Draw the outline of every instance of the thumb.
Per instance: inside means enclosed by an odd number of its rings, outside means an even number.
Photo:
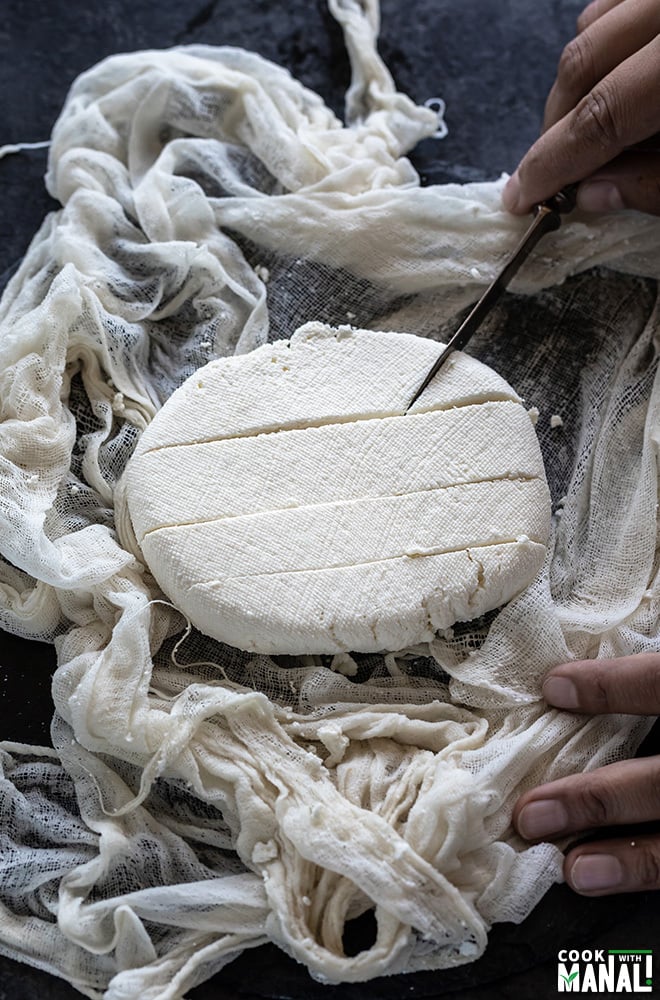
[[[644,715],[660,715],[660,654],[638,654],[611,660],[586,660],[569,662],[556,667],[547,674],[543,682],[543,695],[547,702],[556,707],[578,712],[599,714],[606,713],[618,713]]]
[[[624,154],[605,167],[599,170],[580,184],[577,196],[577,207],[587,212],[603,212],[620,210],[624,208],[632,209],[660,216],[660,153],[644,153]]]

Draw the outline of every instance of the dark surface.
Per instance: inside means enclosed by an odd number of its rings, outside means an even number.
[[[256,0],[243,4],[222,0],[176,4],[151,0],[108,0],[87,6],[62,0],[6,0],[0,25],[0,90],[2,113],[0,143],[47,140],[70,84],[79,73],[113,52],[196,43],[234,45],[248,48],[288,68],[304,84],[317,91],[339,116],[350,72],[340,30],[322,0]],[[383,0],[380,49],[399,88],[418,101],[442,95],[447,104],[448,137],[444,141],[425,140],[413,157],[425,180],[432,182],[492,179],[513,168],[537,134],[544,103],[562,46],[572,35],[581,0],[561,0],[540,4],[530,0]],[[23,153],[0,161],[0,275],[17,262],[48,208],[56,207],[43,189],[46,150]]]
[[[580,0],[556,0],[542,4],[532,0],[382,0],[381,51],[400,88],[419,101],[441,95],[447,102],[448,139],[424,141],[412,157],[425,183],[490,179],[512,170],[537,133],[544,101],[562,45],[573,35]],[[246,46],[283,65],[341,115],[349,72],[340,32],[321,0],[256,1],[231,5],[228,0],[176,4],[153,0],[109,0],[89,7],[60,0],[11,0],[4,5],[0,36],[0,92],[3,110],[0,143],[46,139],[74,76],[110,53],[198,42]],[[660,907],[657,894],[586,900],[559,886],[552,890],[522,926],[500,925],[493,930],[486,954],[480,961],[452,972],[421,974],[333,988],[314,984],[304,970],[272,946],[249,952],[190,994],[196,1000],[251,1000],[255,997],[338,1000],[396,1000],[403,997],[459,997],[463,1000],[496,1000],[516,996],[541,1000],[556,996],[556,951],[563,947],[660,948]],[[51,648],[0,634],[0,689],[4,740],[46,743],[51,712],[50,677],[55,662]],[[46,212],[55,207],[42,186],[47,151],[32,151],[0,160],[0,287],[13,270]],[[0,958],[0,1000],[61,1000],[81,996],[68,985],[37,971]],[[365,921],[350,934],[352,951],[369,944],[369,924]],[[657,726],[655,738],[646,751],[658,752]]]

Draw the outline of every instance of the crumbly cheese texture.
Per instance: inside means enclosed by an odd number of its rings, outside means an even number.
[[[497,373],[465,354],[455,353],[407,415],[404,408],[443,345],[411,335],[329,327],[311,322],[287,340],[263,346],[249,354],[211,361],[175,392],[144,433],[126,471],[126,496],[134,529],[147,565],[165,594],[203,633],[242,649],[273,654],[398,650],[431,639],[437,630],[476,617],[510,600],[534,579],[543,562],[550,523],[550,501],[540,450],[530,418],[516,393]]]

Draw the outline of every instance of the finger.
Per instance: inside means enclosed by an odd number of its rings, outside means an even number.
[[[608,713],[620,713],[646,715],[660,715],[660,654],[639,654],[610,660],[589,660],[566,663],[552,669],[544,680],[542,688],[544,698],[553,706],[571,711],[601,714]]]
[[[544,126],[545,131],[570,112],[577,104],[595,85],[620,64],[648,44],[660,31],[660,4],[655,0],[628,0],[628,3],[618,5],[605,15],[598,18],[566,46],[559,61],[557,79],[551,90],[546,104]]]
[[[603,80],[567,115],[541,136],[528,152],[504,189],[503,202],[508,211],[523,215],[536,204],[552,196],[565,186],[583,180],[612,160],[626,148],[656,133],[660,128],[660,101],[656,96],[660,91],[660,35],[636,54],[623,62]]]
[[[645,835],[615,839],[580,845],[569,852],[564,863],[564,876],[568,884],[581,895],[598,896],[616,893],[652,890],[660,889],[660,835]]]
[[[641,155],[624,154],[607,167],[598,171],[578,188],[577,205],[581,210],[589,212],[604,212],[626,208],[633,209],[655,215],[660,215],[660,155],[650,153]]]
[[[583,31],[599,18],[609,11],[618,6],[628,2],[628,0],[592,0],[578,17],[577,26],[578,32]]]
[[[596,828],[660,820],[660,755],[614,763],[583,774],[571,775],[539,786],[520,796],[514,808],[513,822],[520,835],[528,840],[537,841],[556,838]]]

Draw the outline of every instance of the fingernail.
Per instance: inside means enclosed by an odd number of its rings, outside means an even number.
[[[568,815],[562,803],[556,800],[538,800],[525,805],[521,811],[517,822],[518,830],[525,839],[537,839],[559,833],[566,829],[568,825]]]
[[[502,201],[506,209],[511,212],[516,212],[520,199],[520,185],[517,170],[510,178],[504,188],[502,194]]]
[[[596,180],[581,184],[578,190],[577,199],[578,208],[587,212],[600,212],[617,211],[624,208],[624,201],[618,188],[613,182]]]
[[[585,892],[614,889],[623,883],[624,874],[622,866],[619,860],[616,856],[605,854],[585,854],[578,857],[571,868],[570,875],[570,883],[574,889]]]
[[[547,702],[556,707],[567,709],[577,709],[579,706],[578,691],[574,683],[566,677],[555,676],[547,678],[543,683],[542,688],[543,696]]]

